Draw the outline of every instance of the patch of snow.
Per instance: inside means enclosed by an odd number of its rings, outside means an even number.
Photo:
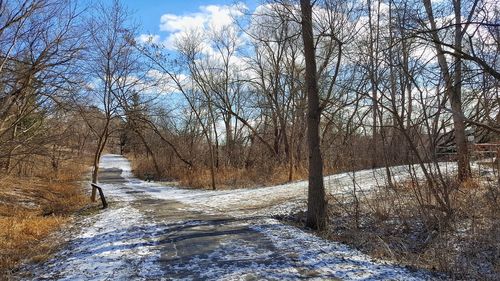
[[[326,277],[333,278],[339,278],[343,280],[429,280],[429,275],[422,272],[413,271],[390,263],[372,259],[368,256],[343,244],[324,240],[310,233],[305,232],[289,225],[284,225],[273,219],[263,219],[251,227],[270,238],[277,248],[286,249],[290,255],[296,256],[297,263],[302,264],[303,269],[321,277],[319,279]]]
[[[133,177],[130,161],[122,156],[123,155],[113,154],[106,154],[101,157],[101,161],[98,168],[105,169],[115,168],[123,170],[122,171],[121,176],[124,178],[129,178]]]
[[[68,247],[46,263],[47,267],[45,273],[37,275],[34,280],[124,280],[119,276],[135,276],[144,280],[151,275],[164,275],[157,261],[160,256],[160,252],[154,248],[154,241],[148,241],[147,233],[135,227],[144,225],[143,216],[139,211],[129,206],[114,209],[110,209],[95,216],[87,219],[87,223],[92,223],[87,227],[83,228],[81,233],[72,238]]]

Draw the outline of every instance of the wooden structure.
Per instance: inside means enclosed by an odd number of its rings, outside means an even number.
[[[483,166],[485,167],[490,166],[493,171],[496,175],[498,179],[499,187],[500,185],[500,143],[482,143],[478,144],[473,144],[473,153],[476,159],[485,159],[482,161],[478,161],[477,163],[479,167],[479,171],[481,174],[481,167]]]
[[[498,163],[499,159],[498,160],[500,153],[500,143],[480,143],[478,144],[474,144],[473,147],[473,153],[477,156],[479,157],[484,156],[489,157],[493,157],[495,163]]]
[[[103,207],[103,209],[107,208],[108,206],[108,204],[105,198],[102,188],[97,185],[93,183],[91,183],[91,185],[94,190],[97,189],[99,193]]]

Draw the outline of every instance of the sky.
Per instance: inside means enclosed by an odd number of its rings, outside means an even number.
[[[141,34],[155,34],[159,35],[163,38],[167,36],[172,30],[165,30],[165,27],[161,28],[162,24],[162,16],[169,15],[171,20],[175,14],[177,20],[178,19],[198,17],[202,17],[209,13],[206,7],[222,7],[238,3],[243,3],[251,10],[255,9],[260,0],[242,0],[238,1],[234,0],[184,0],[180,1],[174,0],[120,0],[134,15],[135,18],[141,26],[140,31]]]

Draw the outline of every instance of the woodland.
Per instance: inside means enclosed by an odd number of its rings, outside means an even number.
[[[42,253],[36,241],[52,232],[89,203],[89,188],[80,189],[80,181],[99,182],[101,156],[110,153],[125,155],[131,162],[134,175],[142,179],[174,183],[188,189],[228,190],[278,185],[308,179],[307,210],[282,218],[285,222],[313,228],[322,237],[350,244],[377,257],[387,258],[417,267],[438,270],[458,279],[496,279],[499,273],[500,201],[499,157],[500,143],[500,5],[493,0],[379,0],[354,1],[324,0],[310,1],[264,0],[252,11],[243,3],[224,6],[231,19],[222,24],[202,26],[178,33],[168,41],[162,41],[152,34],[141,34],[139,20],[121,1],[86,2],[65,0],[0,0],[0,227],[1,249],[0,269],[11,268],[26,254],[19,247]],[[354,176],[352,193],[332,196],[327,189],[336,187],[323,180],[323,176],[379,168],[386,180],[371,195],[357,191]],[[409,168],[405,177],[390,169],[395,165]]]

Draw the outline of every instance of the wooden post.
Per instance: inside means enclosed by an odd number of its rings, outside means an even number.
[[[105,198],[102,188],[93,183],[91,185],[94,190],[97,189],[98,191],[102,202],[103,208],[104,209],[108,207],[108,204]]]

